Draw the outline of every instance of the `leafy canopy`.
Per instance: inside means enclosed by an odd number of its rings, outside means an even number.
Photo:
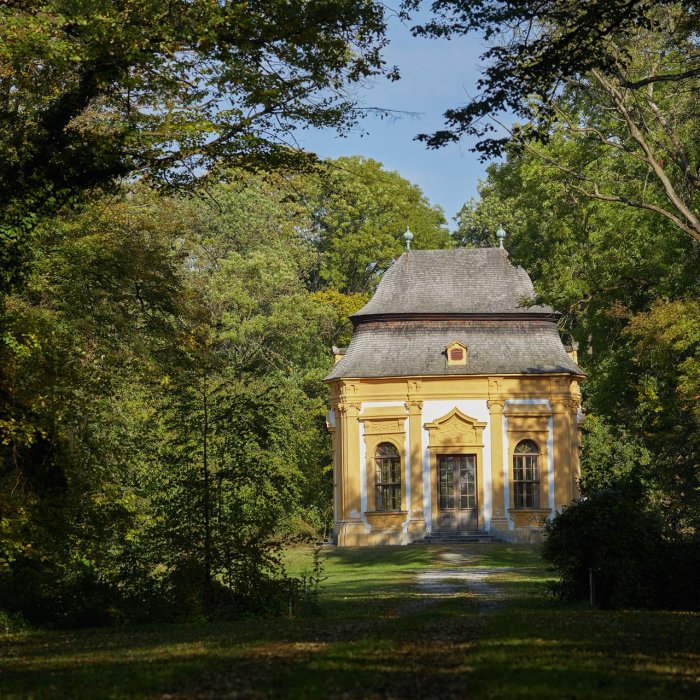
[[[637,27],[653,27],[653,12],[657,7],[676,4],[668,0],[593,0],[587,3],[576,0],[546,0],[539,2],[524,0],[436,0],[430,4],[433,15],[428,21],[413,28],[414,35],[438,38],[446,38],[481,31],[490,46],[482,56],[486,66],[483,76],[477,83],[479,94],[464,105],[445,112],[446,128],[429,135],[424,133],[418,137],[432,147],[439,147],[467,135],[481,139],[474,148],[486,157],[501,155],[509,140],[508,136],[494,136],[495,126],[487,117],[511,112],[524,122],[532,124],[531,134],[543,138],[554,114],[550,104],[567,80],[596,69],[608,72],[626,60],[614,50],[609,50],[611,41],[629,36]],[[679,4],[688,9],[689,23],[697,29],[697,19],[693,2],[686,0]],[[423,4],[418,0],[404,0],[402,7],[408,15]],[[695,64],[685,69],[697,75],[698,70]]]
[[[384,10],[381,3],[362,0],[258,0],[251,2],[192,0],[12,0],[0,4],[0,255],[6,286],[15,278],[14,261],[21,255],[27,232],[33,229],[42,215],[51,214],[86,191],[135,174],[172,186],[182,186],[205,175],[217,161],[246,167],[301,163],[309,158],[290,146],[294,129],[306,125],[348,128],[362,113],[349,86],[386,70],[380,53],[384,43]]]

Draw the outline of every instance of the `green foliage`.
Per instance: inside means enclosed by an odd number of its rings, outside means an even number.
[[[643,479],[651,467],[651,456],[641,443],[637,441],[622,427],[613,428],[598,416],[593,415],[587,417],[584,425],[581,466],[581,489],[584,494],[594,493],[602,489],[610,488],[618,484],[627,482],[632,479]]]
[[[693,2],[634,0],[596,0],[582,4],[574,0],[550,0],[534,3],[523,0],[497,0],[493,2],[465,0],[439,0],[431,5],[433,15],[426,22],[413,28],[413,34],[425,37],[448,38],[476,31],[485,33],[489,47],[481,57],[487,67],[477,85],[479,94],[465,105],[449,109],[445,114],[446,128],[429,135],[419,136],[433,148],[459,139],[464,133],[481,139],[474,148],[486,156],[502,155],[509,141],[507,136],[491,136],[497,129],[486,117],[511,112],[531,125],[530,131],[536,138],[545,139],[554,114],[553,101],[564,83],[574,81],[591,70],[625,69],[630,56],[614,52],[615,40],[628,40],[640,28],[655,27],[655,9],[678,5],[687,11],[686,29],[698,28]],[[419,8],[420,0],[402,0],[404,12],[409,13]]]
[[[315,301],[330,308],[333,314],[333,329],[330,334],[334,345],[341,347],[347,346],[351,340],[352,332],[352,326],[349,317],[358,311],[369,301],[370,295],[366,293],[349,293],[345,294],[333,288],[326,288],[316,292],[311,296]]]
[[[663,520],[649,505],[639,484],[629,481],[624,485],[597,492],[565,509],[547,524],[547,535],[542,554],[544,560],[554,566],[560,576],[556,591],[562,598],[586,601],[589,597],[589,575],[593,571],[596,603],[604,608],[655,607],[678,609],[698,609],[698,601],[694,583],[700,561],[700,547],[695,539],[669,538],[664,529]]]
[[[176,0],[113,3],[108,0],[35,0],[3,3],[0,14],[0,291],[17,282],[33,246],[28,237],[41,219],[75,203],[96,187],[110,187],[119,179],[138,173],[167,186],[180,187],[208,174],[220,162],[251,168],[307,165],[314,158],[292,147],[294,130],[304,125],[347,129],[355,124],[361,112],[348,86],[386,71],[381,55],[384,44],[384,8],[380,3],[351,0],[300,1],[268,0],[256,4]]]
[[[380,163],[369,159],[351,157],[328,162],[324,171],[320,172],[318,188],[313,200],[318,247],[322,254],[320,272],[322,282],[345,293],[365,293],[373,291],[381,275],[404,250],[403,234],[408,226],[414,234],[413,246],[418,249],[425,248],[429,249],[450,247],[452,241],[445,227],[444,213],[437,207],[431,206],[419,187],[411,184],[397,173],[384,171]]]
[[[347,170],[336,192],[325,178],[331,170],[304,176],[226,171],[218,185],[203,189],[190,199],[163,196],[141,185],[95,199],[92,203],[45,222],[36,230],[34,258],[23,285],[5,297],[0,363],[0,441],[0,588],[4,608],[35,623],[68,626],[134,620],[170,620],[287,611],[290,586],[278,556],[281,538],[299,531],[327,535],[332,521],[332,461],[325,423],[326,390],[322,380],[333,364],[329,346],[349,339],[347,315],[365,304],[367,293],[347,293],[319,281],[319,271],[331,269],[323,245],[357,236],[367,255],[372,255],[372,236],[355,231],[354,208],[353,192],[361,191],[372,212],[365,233],[375,231],[406,208],[426,244],[446,238],[440,212],[430,207],[417,189],[372,162],[351,175]],[[385,180],[405,197],[386,215],[380,185]],[[359,185],[368,168],[375,177],[373,194]],[[345,275],[342,261],[333,263],[338,276]],[[324,216],[335,222],[318,233]],[[390,239],[399,245],[400,227]]]

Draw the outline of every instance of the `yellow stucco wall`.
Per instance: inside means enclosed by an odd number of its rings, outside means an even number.
[[[568,375],[534,375],[530,376],[465,376],[330,380],[331,412],[329,423],[333,444],[335,492],[335,539],[340,546],[408,543],[438,529],[437,454],[472,454],[476,456],[477,478],[477,528],[511,540],[528,540],[539,531],[545,519],[577,497],[579,472],[578,446],[579,378]],[[540,451],[540,509],[514,509],[512,467],[514,448],[522,439],[534,440]],[[401,511],[376,512],[374,501],[374,451],[381,442],[393,443],[401,458]]]

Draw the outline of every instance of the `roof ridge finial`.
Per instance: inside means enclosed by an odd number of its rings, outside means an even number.
[[[405,242],[407,252],[410,252],[411,248],[411,241],[413,240],[414,236],[412,232],[411,233],[410,228],[407,227],[405,233],[403,234],[403,238]]]
[[[501,224],[499,227],[496,232],[496,236],[498,240],[500,249],[504,249],[504,245],[503,243],[506,236],[506,233]]]

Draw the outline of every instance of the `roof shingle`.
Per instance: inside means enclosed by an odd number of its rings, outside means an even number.
[[[559,336],[556,324],[548,321],[478,321],[444,321],[385,322],[363,323],[356,328],[346,353],[326,379],[388,377],[458,375],[565,373],[583,375],[582,371],[567,355]],[[467,347],[467,365],[448,365],[445,349],[456,340]]]
[[[529,306],[535,295],[532,283],[524,269],[512,265],[505,250],[497,248],[458,248],[449,250],[420,250],[404,253],[385,273],[372,299],[351,318],[358,320],[365,316],[388,314],[418,314],[433,313],[444,314],[541,313],[552,314],[553,310],[547,306]]]
[[[420,251],[404,253],[384,275],[372,299],[357,313],[351,317],[355,326],[351,342],[345,354],[326,379],[503,374],[535,374],[566,373],[582,376],[583,372],[567,355],[560,338],[553,311],[549,306],[527,306],[534,298],[533,284],[526,272],[511,263],[506,252],[499,248]],[[445,349],[455,341],[467,347],[467,365],[449,365]]]

